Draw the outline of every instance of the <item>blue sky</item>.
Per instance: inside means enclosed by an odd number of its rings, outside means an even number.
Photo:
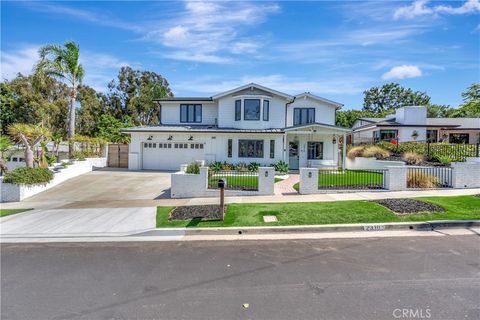
[[[161,2],[146,1],[138,2],[91,1],[79,2],[41,2],[1,1],[1,48],[2,78],[11,79],[17,72],[30,73],[37,58],[37,47],[47,43],[62,43],[67,40],[74,40],[80,44],[82,59],[86,72],[84,83],[100,90],[105,90],[107,83],[116,76],[119,68],[124,65],[154,71],[167,77],[176,96],[209,96],[252,81],[291,94],[307,91],[345,104],[345,109],[360,109],[363,101],[363,90],[389,82],[396,82],[415,90],[426,91],[435,103],[456,106],[461,102],[461,92],[474,82],[480,82],[480,0],[462,1],[386,1],[382,2],[298,1],[203,2],[197,1]]]

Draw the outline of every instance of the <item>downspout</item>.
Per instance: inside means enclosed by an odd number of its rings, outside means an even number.
[[[284,162],[288,163],[287,154],[287,134],[285,131],[284,135],[283,140],[284,138],[283,145],[283,154]],[[293,103],[295,101],[296,97],[294,96],[292,101],[285,103],[285,124],[284,126],[286,129],[287,125],[287,119],[288,109],[288,105]]]

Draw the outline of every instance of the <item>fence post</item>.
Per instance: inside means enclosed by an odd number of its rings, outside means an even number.
[[[399,191],[407,189],[407,167],[403,166],[388,166],[385,176],[385,181],[384,181],[386,189],[392,191]]]
[[[480,143],[477,143],[476,146],[476,153],[475,153],[477,158],[478,156],[479,158],[479,153],[480,149],[479,151],[480,147]]]
[[[275,171],[273,167],[260,167],[258,171],[258,191],[260,195],[273,195],[274,193],[274,181]]]
[[[318,193],[318,184],[319,170],[316,168],[300,168],[300,177],[299,186],[300,184],[299,193],[302,194],[313,194]]]

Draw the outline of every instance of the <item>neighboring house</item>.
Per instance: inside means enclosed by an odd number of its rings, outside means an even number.
[[[480,118],[427,118],[427,108],[423,106],[409,106],[397,109],[395,113],[384,118],[359,118],[353,123],[351,136],[353,144],[375,142],[385,140],[397,139],[399,142],[414,141],[446,142],[453,143],[458,143],[475,144],[480,142]]]
[[[252,83],[211,97],[193,98],[172,98],[155,100],[160,104],[160,125],[128,128],[121,131],[131,135],[131,142],[129,148],[129,169],[134,170],[145,169],[178,170],[181,165],[197,160],[204,160],[208,163],[218,161],[231,163],[252,162],[269,165],[282,160],[288,163],[291,169],[308,166],[336,166],[342,163],[338,145],[340,140],[351,129],[335,126],[336,111],[342,104],[307,93],[293,96]]]

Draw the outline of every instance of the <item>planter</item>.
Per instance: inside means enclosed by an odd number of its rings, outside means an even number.
[[[89,172],[97,168],[106,167],[106,158],[88,158],[84,161],[74,161],[74,163],[64,168],[60,168],[58,171],[54,172],[54,177],[48,184],[28,185],[20,185],[7,183],[3,183],[3,177],[0,184],[1,192],[1,202],[17,202],[49,189],[65,181],[75,177]]]
[[[346,157],[346,168],[351,170],[372,169],[386,169],[392,166],[406,166],[405,162],[401,161],[396,161],[378,160],[375,158],[356,157],[356,158],[352,160]]]

